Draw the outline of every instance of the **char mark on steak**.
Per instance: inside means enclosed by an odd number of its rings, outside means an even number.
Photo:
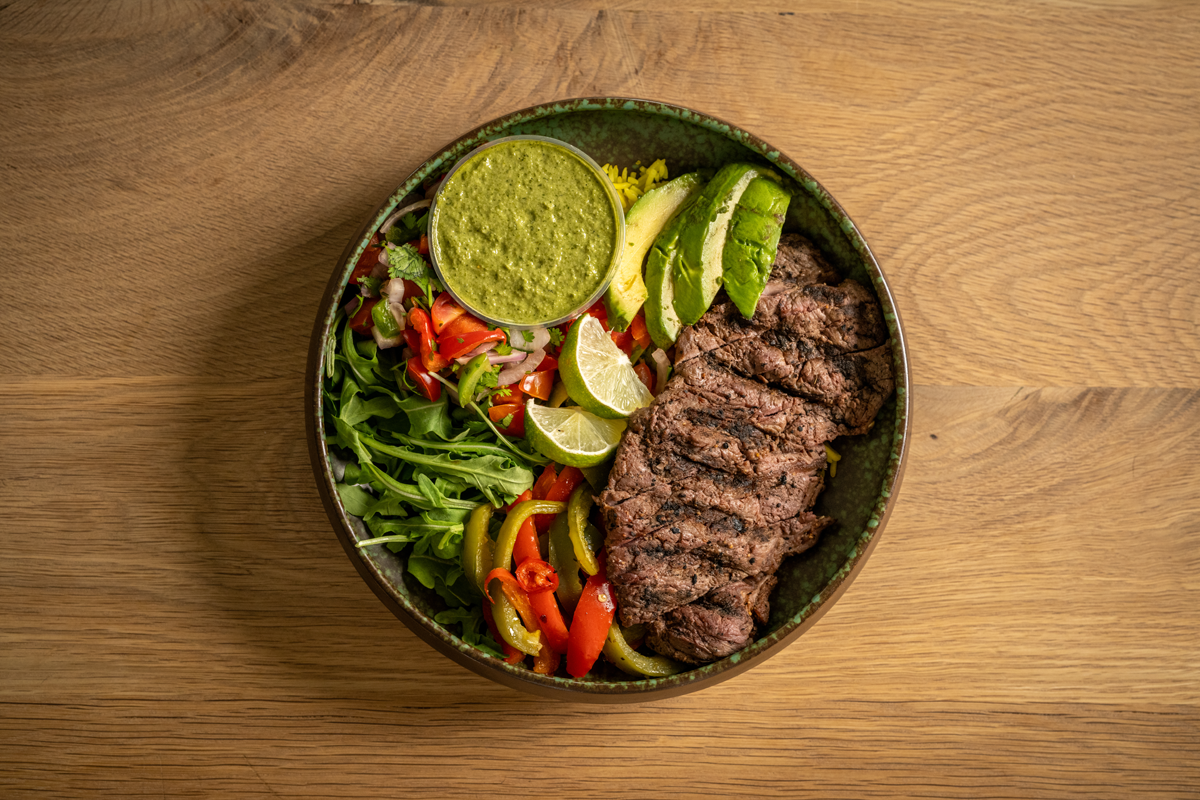
[[[833,520],[812,515],[811,509],[824,485],[825,444],[838,436],[865,433],[893,388],[890,350],[879,304],[864,286],[840,279],[807,241],[791,233],[781,238],[775,268],[753,319],[747,321],[723,294],[699,322],[681,332],[676,348],[676,372],[651,406],[632,414],[604,491],[597,498],[607,529],[608,570],[623,624],[648,623],[650,647],[691,664],[727,656],[752,641],[757,625],[767,622],[768,596],[782,559],[811,547]]]

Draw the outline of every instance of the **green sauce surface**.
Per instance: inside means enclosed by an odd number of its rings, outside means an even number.
[[[458,169],[443,186],[435,208],[433,247],[442,278],[463,301],[488,318],[520,324],[537,324],[557,320],[577,309],[603,286],[617,246],[617,211],[602,178],[568,149],[541,141],[504,142],[484,150]]]

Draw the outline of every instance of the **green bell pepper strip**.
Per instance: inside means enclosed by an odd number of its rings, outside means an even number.
[[[392,339],[399,335],[403,331],[385,300],[376,304],[371,310],[371,314],[375,327],[379,329],[380,334],[387,339]]]
[[[559,575],[559,586],[555,593],[568,614],[572,615],[583,589],[583,583],[579,575],[580,565],[576,557],[570,536],[567,515],[559,514],[555,518],[549,532],[548,552],[550,563]]]
[[[497,593],[492,605],[492,614],[502,639],[511,646],[524,653],[535,656],[540,652],[542,645],[540,632],[530,631],[524,626],[516,609],[502,591]]]
[[[566,510],[568,504],[561,502],[538,500],[528,500],[515,505],[507,516],[498,533],[494,550],[493,567],[512,571],[513,550],[518,533],[523,523],[534,514],[558,514]]]
[[[475,357],[462,368],[458,384],[458,402],[460,406],[465,408],[468,403],[472,401],[482,375],[491,368],[491,366],[486,353],[481,353]]]
[[[587,536],[588,520],[594,501],[590,487],[580,485],[570,497],[567,507],[567,515],[570,537],[576,557],[582,569],[590,576],[594,575],[600,570],[595,555],[595,551],[585,537]]]
[[[664,677],[676,674],[688,668],[686,665],[663,656],[646,656],[633,649],[628,643],[620,625],[614,621],[609,630],[602,651],[609,661],[628,674],[651,677]]]
[[[462,569],[482,594],[485,588],[484,583],[485,577],[490,570],[493,557],[492,543],[488,535],[488,529],[493,510],[490,504],[483,504],[472,512],[466,524],[462,546]]]

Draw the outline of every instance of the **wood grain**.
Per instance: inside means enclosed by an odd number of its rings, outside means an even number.
[[[1200,133],[1200,9],[1172,3],[817,3],[793,9],[758,1],[739,6],[552,0],[520,3],[257,4],[228,2],[0,5],[0,544],[0,796],[565,796],[584,797],[1195,797],[1200,780]],[[313,486],[302,422],[301,381],[311,320],[340,251],[371,209],[433,150],[481,121],[536,102],[592,94],[626,94],[676,102],[737,122],[789,153],[821,180],[860,225],[891,279],[911,342],[915,438],[900,500],[879,548],[848,594],[802,640],[752,672],[696,695],[643,706],[597,708],[528,700],[462,670],[413,637],[369,592],[335,541]]]

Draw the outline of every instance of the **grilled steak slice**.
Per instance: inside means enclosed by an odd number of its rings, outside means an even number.
[[[676,346],[676,372],[651,406],[631,416],[605,490],[597,498],[607,529],[608,570],[623,624],[648,623],[650,647],[691,664],[725,657],[752,641],[756,624],[767,620],[769,594],[782,559],[811,547],[832,520],[814,516],[810,511],[824,484],[825,444],[839,436],[866,432],[893,387],[891,356],[881,310],[870,290],[852,281],[842,281],[805,239],[787,234],[781,239],[776,263],[753,319],[747,321],[723,294],[699,321],[682,332]]]
[[[704,663],[728,656],[749,644],[753,639],[756,623],[765,623],[769,615],[769,594],[778,580],[772,575],[760,575],[749,579],[733,582],[711,592],[700,601],[672,610],[650,624],[647,641],[654,650],[686,663]]]
[[[820,532],[831,523],[832,519],[803,512],[772,526],[746,529],[736,517],[714,513],[697,513],[609,551],[610,570],[623,573],[620,611],[622,623],[628,625],[652,621],[668,610],[691,602],[726,584],[752,576],[775,573],[784,557],[804,551],[815,543]]]

